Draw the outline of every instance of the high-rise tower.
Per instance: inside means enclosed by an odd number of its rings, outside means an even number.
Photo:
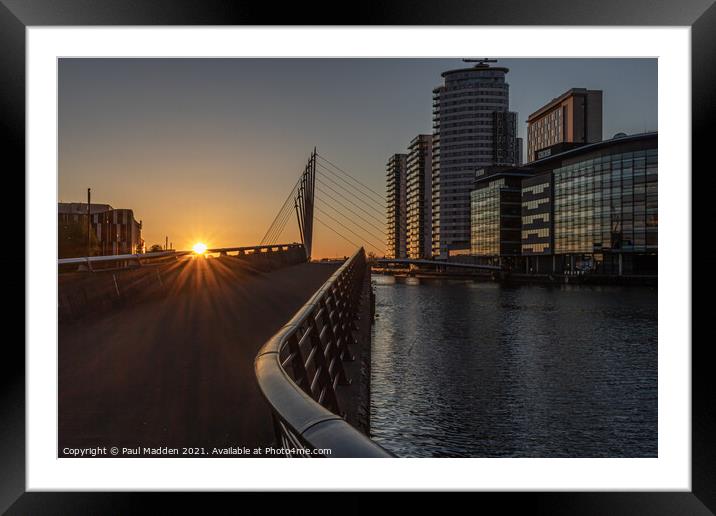
[[[418,259],[431,258],[432,254],[431,243],[432,228],[431,223],[432,212],[431,205],[431,198],[432,134],[422,134],[417,136],[410,142],[407,163],[407,254],[409,258]]]
[[[386,256],[390,258],[406,258],[406,190],[407,168],[407,154],[394,154],[389,159],[386,166],[386,199],[387,243]]]
[[[434,257],[447,258],[449,254],[470,252],[470,192],[473,187],[476,170],[493,165],[517,165],[520,160],[516,127],[516,113],[509,112],[509,86],[504,79],[509,69],[488,64],[495,61],[484,59],[469,68],[450,70],[442,73],[443,84],[433,90],[432,220],[432,252]]]

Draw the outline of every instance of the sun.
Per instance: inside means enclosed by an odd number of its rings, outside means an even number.
[[[203,255],[206,251],[207,250],[207,246],[203,243],[202,242],[198,242],[194,244],[193,248],[193,252],[199,255]]]

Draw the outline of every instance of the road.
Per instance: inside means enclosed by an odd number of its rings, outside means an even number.
[[[181,274],[181,286],[162,298],[138,303],[95,319],[88,318],[59,328],[59,455],[64,457],[63,448],[107,446],[126,447],[203,447],[207,452],[212,448],[265,446],[273,440],[273,428],[269,410],[257,387],[253,369],[253,360],[258,350],[303,304],[337,268],[337,264],[300,264],[266,273],[228,270],[217,260],[199,260]]]

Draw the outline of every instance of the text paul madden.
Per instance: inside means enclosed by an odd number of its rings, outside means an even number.
[[[62,451],[63,455],[74,457],[92,457],[117,456],[121,457],[158,456],[266,456],[331,456],[331,449],[311,449],[262,447],[250,448],[241,446],[233,447],[215,448],[193,447],[174,448],[170,447],[145,447],[141,446],[131,447],[102,447],[73,448],[65,447]]]

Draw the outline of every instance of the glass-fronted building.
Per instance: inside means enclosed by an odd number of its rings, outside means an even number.
[[[522,222],[521,241],[521,253],[525,258],[525,268],[527,272],[537,272],[552,269],[551,259],[549,256],[553,254],[552,214],[553,210],[552,197],[552,178],[551,171],[523,179],[521,191]]]
[[[478,170],[471,195],[471,254],[482,263],[500,264],[508,268],[515,265],[514,258],[521,255],[521,188],[523,180],[532,173],[511,167],[492,167]]]
[[[657,135],[617,139],[593,149],[583,148],[565,155],[552,172],[554,189],[554,253],[562,259],[558,267],[568,270],[593,270],[611,274],[626,274],[638,272],[656,272],[656,255],[658,247],[658,165]]]
[[[548,156],[524,166],[500,171],[498,175],[486,176],[481,187],[478,180],[472,193],[471,233],[472,239],[471,252],[476,257],[492,256],[509,257],[518,269],[528,273],[551,274],[570,274],[586,272],[610,275],[641,275],[656,274],[658,245],[658,134],[653,132],[620,137],[563,151],[547,152]],[[520,238],[519,253],[515,254],[505,236],[515,230],[514,222],[501,214],[507,185],[499,184],[499,177],[511,174],[523,174],[520,185]]]

